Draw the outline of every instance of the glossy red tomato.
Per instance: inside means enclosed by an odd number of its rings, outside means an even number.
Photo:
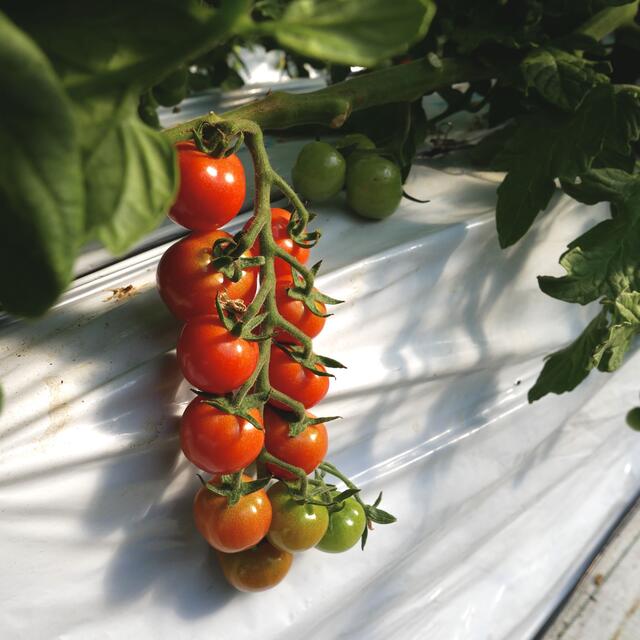
[[[218,553],[218,559],[224,575],[228,582],[238,590],[246,592],[259,592],[273,587],[280,583],[290,569],[293,558],[290,553],[276,548],[267,541],[263,541],[256,547],[237,553]]]
[[[212,256],[212,248],[215,242],[221,238],[230,239],[230,235],[222,230],[207,232],[194,232],[174,244],[163,254],[157,269],[157,285],[162,299],[172,313],[178,318],[185,321],[196,316],[216,313],[215,298],[218,293],[225,292],[232,299],[241,299],[248,305],[253,298],[257,287],[257,270],[252,268],[242,272],[241,278],[237,282],[233,282],[211,266]],[[245,256],[253,255],[248,251]]]
[[[206,154],[197,150],[193,142],[182,142],[177,145],[180,182],[178,196],[169,213],[169,217],[179,224],[191,230],[206,231],[218,229],[238,214],[244,201],[246,188],[246,182],[244,169],[238,157],[233,154],[225,158],[213,158]]]
[[[301,468],[309,475],[323,460],[328,448],[328,438],[326,428],[324,424],[309,426],[301,433],[293,437],[289,437],[289,423],[280,415],[268,407],[264,408],[264,419],[266,432],[265,445],[268,452],[285,462]],[[297,476],[273,464],[268,464],[269,470],[278,477],[287,480],[293,480]],[[307,415],[314,417],[311,413]]]
[[[181,419],[180,432],[180,440],[183,453],[197,467],[210,473],[229,474],[242,470],[255,460],[263,447],[264,439],[264,431],[258,429],[248,421],[238,416],[228,414],[208,404],[200,397],[196,396],[187,407]],[[261,424],[262,422],[259,411],[253,408],[249,413]]]
[[[217,316],[198,316],[188,321],[183,328],[177,344],[177,358],[184,377],[193,385],[200,390],[219,395],[227,394],[240,386],[249,378],[255,369],[258,361],[259,349],[256,343],[232,335],[220,322]]]
[[[287,230],[287,226],[290,220],[291,213],[281,208],[271,208],[271,225],[273,237],[277,245],[294,257],[301,263],[304,264],[309,260],[309,250],[296,244],[290,237]],[[281,258],[277,258],[274,263],[276,275],[281,276],[291,277],[291,266]],[[253,245],[253,251],[257,256],[260,252],[259,240]],[[248,229],[254,218],[250,218],[244,226],[244,230]]]
[[[302,403],[306,408],[310,408],[322,400],[328,391],[329,385],[329,377],[317,375],[293,360],[281,349],[274,347],[271,351],[269,370],[269,378],[273,388]],[[268,400],[273,406],[289,410],[289,407],[275,400]],[[318,365],[318,369],[322,371],[326,370],[322,365]]]
[[[197,529],[209,544],[217,550],[228,553],[235,553],[251,547],[257,544],[266,536],[272,519],[272,508],[266,492],[262,489],[241,497],[235,505],[229,505],[226,497],[218,495],[210,491],[205,487],[201,487],[195,496],[194,505],[194,518]],[[250,481],[249,477],[243,475],[243,481]]]
[[[287,293],[287,289],[293,285],[290,279],[277,280],[275,294],[277,308],[282,316],[288,321],[305,333],[310,338],[316,337],[320,332],[324,326],[326,318],[317,316],[307,309],[303,302],[290,298]],[[294,343],[298,342],[292,335],[285,331],[281,330],[277,330],[273,335],[278,341],[288,343]],[[318,309],[321,313],[326,313],[326,306],[320,302],[316,304]]]

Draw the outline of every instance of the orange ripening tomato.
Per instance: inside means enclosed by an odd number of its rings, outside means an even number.
[[[197,529],[209,544],[220,552],[231,553],[240,552],[257,544],[265,537],[270,527],[272,516],[271,504],[264,489],[260,489],[244,496],[234,505],[229,505],[226,497],[218,495],[203,486],[197,492],[194,502],[194,518]],[[251,480],[248,476],[243,475],[243,481],[247,482]],[[214,477],[209,483],[214,485],[217,481]]]
[[[160,295],[169,310],[179,319],[185,321],[196,316],[216,313],[215,299],[217,294],[225,292],[230,299],[240,299],[248,305],[253,299],[257,286],[257,269],[251,268],[243,271],[239,280],[234,282],[212,267],[212,247],[218,239],[231,239],[230,235],[222,230],[208,232],[194,232],[183,238],[169,247],[160,260],[157,271],[157,284]],[[247,251],[243,257],[251,257],[251,251]]]
[[[272,387],[303,404],[306,408],[310,408],[322,400],[328,391],[330,379],[326,376],[320,376],[305,368],[294,360],[280,348],[272,347],[269,366],[269,376]],[[269,404],[289,411],[289,406],[270,398]],[[323,365],[318,364],[317,368],[321,371],[327,371]]]
[[[306,248],[298,246],[290,237],[287,230],[287,226],[291,217],[291,213],[281,208],[271,208],[271,227],[274,240],[278,246],[298,260],[301,264],[306,264],[309,258],[310,251]],[[274,262],[275,271],[277,276],[291,277],[291,267],[286,261],[281,258],[276,258]],[[254,244],[252,248],[256,255],[260,255],[260,250],[259,239]],[[254,219],[252,216],[242,228],[246,231],[250,226]]]
[[[223,395],[232,391],[247,381],[256,368],[260,350],[256,343],[233,335],[223,326],[217,316],[199,316],[190,320],[184,325],[178,341],[177,350],[177,358],[184,377],[198,389],[218,395]]]
[[[218,229],[238,214],[244,201],[246,189],[246,178],[242,162],[233,154],[225,158],[214,158],[198,150],[193,142],[181,142],[177,144],[180,181],[178,196],[169,213],[169,217],[177,223],[189,229],[197,231],[208,231]]]
[[[306,307],[302,301],[294,299],[288,296],[287,291],[292,285],[291,279],[280,279],[276,282],[275,295],[276,303],[278,310],[284,319],[288,321],[299,329],[310,338],[314,338],[320,333],[324,326],[326,318],[314,314]],[[299,343],[290,333],[281,329],[277,329],[274,333],[274,338],[280,342],[289,343]],[[317,309],[322,313],[326,313],[326,306],[321,302],[317,302]]]
[[[264,431],[258,429],[244,418],[226,413],[206,403],[201,397],[197,396],[188,405],[181,419],[180,432],[181,447],[185,456],[199,468],[210,473],[229,474],[242,470],[255,460],[263,447],[264,439]],[[255,408],[250,410],[251,416],[262,424],[259,411]]]
[[[301,468],[309,475],[323,460],[328,448],[328,439],[326,427],[322,424],[308,426],[305,430],[293,437],[289,436],[289,424],[282,416],[268,407],[264,408],[264,419],[266,432],[265,445],[268,452],[283,461]],[[275,464],[268,463],[268,469],[276,476],[285,480],[295,480],[296,476],[292,473],[279,467]],[[308,417],[315,417],[309,413]]]
[[[265,540],[256,547],[238,553],[228,554],[219,552],[217,556],[224,575],[228,582],[237,589],[244,592],[257,592],[266,590],[275,586],[282,581],[290,569],[293,559],[292,554],[282,550],[278,549]]]

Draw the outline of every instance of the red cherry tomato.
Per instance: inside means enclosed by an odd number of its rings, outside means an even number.
[[[284,318],[305,333],[308,337],[313,338],[317,336],[324,326],[326,318],[317,316],[307,309],[303,302],[289,297],[286,290],[293,285],[290,279],[277,280],[275,292],[276,304],[279,312]],[[277,330],[273,335],[278,341],[288,343],[296,343],[298,342],[292,335],[285,331],[281,330]],[[317,306],[318,310],[322,313],[326,313],[326,306],[322,303],[318,301]]]
[[[271,225],[273,237],[278,246],[297,259],[300,263],[305,264],[309,258],[309,250],[296,244],[290,237],[287,230],[287,226],[290,220],[291,213],[281,208],[271,208]],[[291,277],[291,267],[287,262],[280,258],[276,258],[274,262],[275,270],[277,276]],[[259,240],[251,247],[257,256],[260,252]],[[253,216],[245,224],[243,229],[246,231],[253,221]]]
[[[230,392],[240,386],[251,376],[258,362],[259,349],[256,343],[232,335],[220,322],[216,316],[199,316],[188,321],[184,326],[177,345],[177,358],[184,377],[193,385],[199,389],[213,394],[222,395]]]
[[[157,284],[160,295],[171,312],[178,318],[184,321],[199,315],[216,314],[215,299],[217,294],[224,291],[232,299],[241,299],[248,305],[255,295],[257,285],[256,268],[243,271],[239,280],[234,282],[212,267],[212,248],[216,240],[223,238],[230,239],[230,235],[222,230],[207,232],[194,232],[169,247],[160,260],[157,271]],[[245,256],[252,255],[250,250]]]
[[[301,433],[293,437],[289,437],[289,423],[280,415],[268,407],[264,408],[264,419],[266,432],[265,445],[268,452],[285,462],[301,468],[309,475],[323,460],[328,448],[328,438],[325,425],[321,424],[309,426]],[[268,468],[275,476],[287,480],[294,480],[297,476],[273,464],[267,464]],[[314,417],[311,413],[308,417]]]
[[[226,497],[215,494],[205,487],[201,487],[195,496],[194,505],[194,518],[197,529],[209,544],[217,550],[228,553],[240,552],[257,544],[267,535],[272,518],[272,510],[270,502],[264,489],[242,496],[236,504],[229,505]],[[243,475],[243,481],[250,481],[249,477]],[[217,481],[213,479],[209,482],[214,485]]]
[[[169,217],[177,223],[191,230],[208,231],[217,229],[225,224],[238,214],[244,201],[246,188],[246,181],[244,169],[238,157],[233,154],[225,158],[213,158],[197,149],[193,142],[182,142],[177,145],[180,177],[180,185],[177,198],[169,213]]]
[[[258,429],[248,421],[240,417],[226,413],[206,403],[202,398],[197,396],[188,405],[181,419],[180,438],[183,454],[197,467],[210,473],[229,474],[242,470],[255,460],[263,447],[264,439],[264,432]],[[251,409],[250,414],[261,424],[263,424],[258,409]]]
[[[259,592],[273,587],[280,583],[290,569],[293,558],[292,554],[276,548],[267,541],[263,541],[256,547],[237,553],[229,554],[221,553],[217,554],[220,565],[227,581],[238,590],[246,592]]]
[[[310,408],[322,400],[328,391],[329,385],[328,377],[315,374],[290,358],[285,352],[275,346],[271,351],[269,370],[269,378],[273,388],[302,403],[306,408]],[[269,400],[270,404],[288,411],[288,406],[276,400]],[[322,371],[326,370],[322,365],[318,365],[318,369]]]

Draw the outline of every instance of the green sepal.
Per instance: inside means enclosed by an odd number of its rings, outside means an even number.
[[[348,488],[332,498],[334,503],[340,503],[357,494],[360,492],[360,488]]]
[[[271,475],[248,482],[242,482],[241,487],[242,495],[247,495],[254,492],[264,488],[268,485],[271,480]]]
[[[254,404],[253,396],[247,396],[238,406],[234,400],[224,396],[215,396],[202,392],[198,392],[203,401],[208,404],[225,413],[239,417],[249,422],[258,430],[264,430],[263,426],[255,417],[250,414],[250,409],[261,405],[264,403]]]
[[[218,317],[225,328],[229,332],[233,331],[237,327],[237,323],[226,314],[222,306],[220,299],[220,295],[218,292],[215,299],[216,308]]]

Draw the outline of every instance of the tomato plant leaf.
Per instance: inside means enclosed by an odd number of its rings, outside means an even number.
[[[84,196],[78,138],[70,104],[57,77],[44,54],[33,41],[4,15],[0,12],[0,76],[2,84],[2,98],[0,102],[0,146],[3,151],[0,163],[0,305],[10,313],[29,316],[40,315],[52,304],[71,279],[73,262],[78,249],[84,224]]]
[[[11,17],[37,41],[52,61],[73,104],[83,158],[87,199],[85,231],[87,237],[96,235],[112,251],[120,253],[155,226],[166,212],[177,187],[177,174],[173,149],[162,137],[140,121],[137,111],[140,94],[193,57],[208,50],[237,29],[239,20],[250,10],[250,0],[221,0],[215,10],[198,0],[144,0],[137,2],[99,0],[89,3],[79,4],[73,0],[64,0],[56,3],[39,2],[34,3],[7,2]]]
[[[607,76],[596,71],[592,61],[552,47],[541,47],[534,50],[525,57],[520,66],[527,88],[534,88],[547,101],[564,110],[573,111],[579,106],[594,85],[601,82],[608,82]]]
[[[104,214],[103,221],[96,226],[97,237],[112,253],[122,253],[136,240],[155,228],[174,200],[177,192],[178,176],[177,159],[172,146],[163,136],[146,125],[134,115],[119,123],[93,151],[85,164],[88,188],[88,211]]]
[[[396,0],[392,2],[385,0],[292,0],[278,20],[258,23],[253,27],[266,34],[274,35],[281,45],[300,54],[338,64],[372,66],[397,54],[405,52],[411,44],[425,35],[435,14],[436,8],[432,0]]]
[[[569,115],[540,112],[520,118],[517,129],[497,161],[510,170],[498,190],[496,217],[500,245],[504,248],[515,243],[526,233],[540,211],[546,208],[555,189],[554,180],[558,178],[570,182],[589,170],[594,160],[604,147],[626,154],[630,152],[630,142],[640,136],[640,92],[634,88],[619,89],[607,84],[597,86],[588,94],[575,114]],[[607,112],[607,119],[601,116]]]
[[[561,256],[560,263],[568,273],[563,277],[542,276],[538,278],[541,289],[550,296],[570,302],[585,304],[604,296],[615,300],[623,291],[640,291],[640,257],[636,248],[640,245],[640,178],[617,170],[596,170],[588,173],[574,190],[582,199],[592,203],[610,198],[615,203],[617,215],[596,225],[571,243],[565,253]]]
[[[585,379],[594,365],[592,355],[605,338],[607,331],[607,318],[604,308],[589,324],[580,336],[568,346],[548,356],[541,372],[535,384],[528,392],[528,402],[534,402],[549,393],[560,394],[572,390]]]

